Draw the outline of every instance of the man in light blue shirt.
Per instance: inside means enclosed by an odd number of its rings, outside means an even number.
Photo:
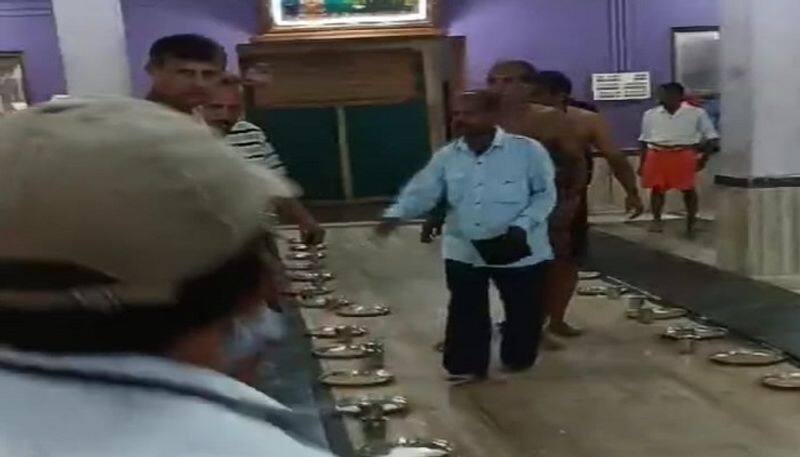
[[[443,246],[448,287],[451,293],[444,354],[444,366],[455,382],[487,377],[490,358],[491,325],[488,294],[489,280],[494,281],[504,302],[507,319],[501,347],[501,360],[509,370],[525,370],[535,363],[544,313],[542,294],[545,266],[554,257],[548,238],[548,218],[555,205],[554,167],[548,153],[542,145],[532,139],[507,133],[496,126],[499,101],[492,95],[483,91],[464,94],[457,99],[453,111],[454,130],[463,136],[436,153],[430,163],[412,179],[400,195],[396,203],[385,212],[384,221],[376,231],[385,236],[403,219],[410,219],[427,213],[446,195],[448,210]]]

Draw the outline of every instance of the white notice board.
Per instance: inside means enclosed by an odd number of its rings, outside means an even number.
[[[592,88],[595,101],[636,100],[650,99],[652,97],[651,78],[650,72],[630,72],[626,73],[604,73],[592,75]]]

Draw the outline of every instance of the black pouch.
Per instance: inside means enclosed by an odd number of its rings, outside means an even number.
[[[506,265],[514,263],[528,256],[533,255],[527,242],[527,235],[521,228],[514,227],[508,231],[510,232],[494,238],[481,240],[472,240],[472,243],[480,255],[487,265]]]

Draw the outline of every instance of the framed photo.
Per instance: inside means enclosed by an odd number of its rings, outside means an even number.
[[[267,26],[268,32],[294,31],[372,29],[414,27],[435,27],[436,0],[264,0],[269,22]]]
[[[21,52],[0,52],[0,112],[9,112],[18,109],[22,106],[26,106],[28,102],[25,87],[25,79],[23,63],[23,56]]]
[[[721,63],[721,36],[719,27],[683,27],[672,29],[673,79],[685,86],[688,91],[695,95],[705,97],[712,97],[720,94]]]

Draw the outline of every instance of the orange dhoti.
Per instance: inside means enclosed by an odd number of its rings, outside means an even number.
[[[672,149],[654,149],[650,148],[646,154],[642,171],[642,187],[657,191],[680,190],[684,191],[695,189],[699,155],[698,151],[692,148]]]

